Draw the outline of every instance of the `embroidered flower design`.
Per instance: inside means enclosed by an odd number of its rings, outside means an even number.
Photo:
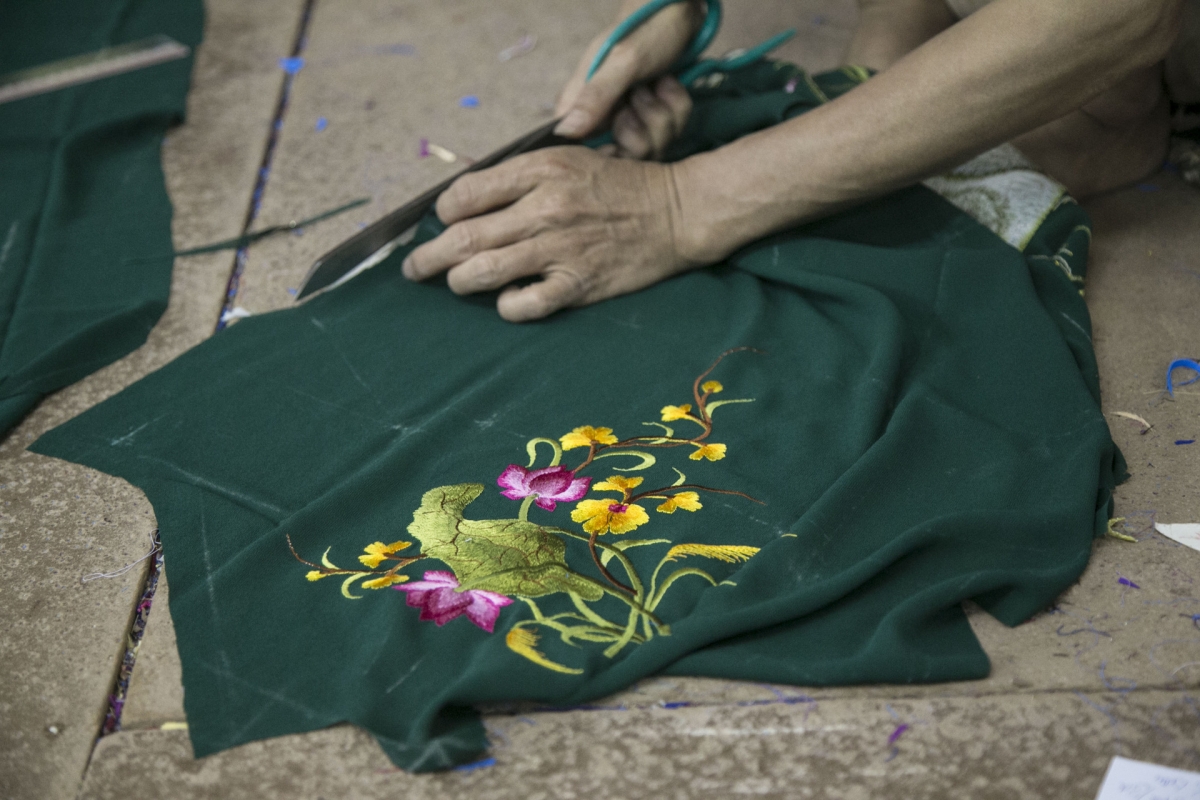
[[[377,568],[384,559],[410,546],[412,542],[398,541],[387,545],[382,542],[374,542],[364,548],[365,554],[358,557],[360,562],[371,569]],[[316,580],[314,577],[309,580]]]
[[[667,514],[671,514],[678,509],[682,509],[691,512],[699,510],[702,506],[697,492],[689,491],[683,491],[668,497],[663,503],[656,507],[656,511]]]
[[[710,485],[703,462],[724,460],[728,445],[709,441],[715,436],[713,412],[729,405],[751,403],[751,398],[714,399],[725,387],[709,376],[729,354],[751,349],[740,347],[722,352],[707,369],[688,382],[689,402],[660,407],[660,421],[642,421],[645,429],[621,439],[608,427],[582,425],[557,438],[537,436],[525,443],[529,467],[509,463],[494,480],[503,496],[520,502],[513,518],[485,519],[467,513],[467,506],[487,491],[485,483],[471,481],[426,490],[407,530],[410,541],[372,542],[357,556],[363,568],[343,569],[330,559],[331,545],[314,562],[304,559],[285,535],[292,557],[311,568],[305,575],[310,583],[337,575],[344,599],[361,602],[373,590],[392,588],[405,594],[407,606],[420,610],[419,619],[443,626],[460,615],[488,634],[494,632],[502,609],[520,598],[531,614],[511,612],[503,638],[508,651],[546,670],[582,676],[584,669],[559,663],[539,646],[546,631],[554,631],[566,647],[601,643],[605,658],[615,658],[624,648],[671,634],[671,626],[656,611],[670,589],[692,583],[696,592],[736,584],[698,561],[704,559],[729,573],[759,553],[759,547],[746,544],[712,544],[633,536],[604,541],[602,534],[624,535],[649,524],[650,500],[660,515],[702,510],[701,494],[712,493],[762,503],[739,489]],[[553,515],[559,503],[572,503],[550,520],[529,521],[534,506]],[[690,528],[691,519],[655,517],[656,526]],[[420,580],[403,573],[418,562],[429,569]],[[660,545],[668,548],[651,570],[648,558]],[[551,451],[548,465],[535,469],[546,448]],[[602,479],[597,471],[603,467],[616,472]],[[686,558],[690,564],[669,566]],[[540,603],[557,604],[542,611]],[[561,526],[568,514],[573,524]],[[635,559],[626,552],[637,547]]]
[[[586,494],[591,478],[576,478],[574,472],[561,465],[534,470],[530,470],[515,464],[510,464],[497,478],[496,482],[503,490],[502,495],[513,500],[521,500],[527,497],[534,497],[536,505],[548,511],[554,511],[558,502],[573,502],[582,498]]]
[[[608,532],[615,534],[623,534],[633,530],[649,521],[648,515],[642,506],[611,501],[590,499],[581,501],[571,513],[572,520],[582,524],[583,530],[590,534],[602,534]]]
[[[512,603],[513,599],[504,595],[481,590],[459,590],[459,582],[453,573],[445,571],[425,571],[423,580],[394,588],[407,594],[407,605],[421,609],[420,620],[433,622],[440,627],[464,613],[471,622],[488,633],[492,633],[501,608]]]
[[[611,428],[605,427],[582,426],[575,429],[559,438],[564,450],[568,450],[579,447],[590,447],[594,445],[615,445],[618,441]]]
[[[595,491],[614,491],[621,492],[626,499],[628,499],[630,491],[643,483],[643,477],[628,477],[616,475],[607,477],[607,479],[596,484],[594,488]]]
[[[702,459],[706,459],[712,462],[723,459],[726,453],[726,444],[713,443],[709,444],[697,445],[697,449],[687,456],[690,460],[699,461]]]
[[[690,413],[692,408],[692,404],[683,404],[678,406],[672,405],[667,405],[661,409],[661,419],[665,422],[675,421],[685,419],[694,419]]]
[[[395,584],[407,582],[410,576],[399,574],[386,574],[378,578],[364,581],[360,584],[363,588],[372,589],[381,589]]]

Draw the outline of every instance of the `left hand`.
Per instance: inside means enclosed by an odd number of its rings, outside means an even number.
[[[435,211],[448,227],[441,235],[413,251],[403,263],[403,275],[418,282],[445,271],[450,289],[459,295],[503,289],[496,304],[502,318],[515,322],[539,319],[568,306],[585,305],[646,287],[676,273],[699,266],[708,260],[686,238],[673,165],[606,157],[583,147],[556,147],[517,156],[494,167],[462,176],[440,196]],[[511,286],[512,281],[540,275],[541,280],[521,287]]]

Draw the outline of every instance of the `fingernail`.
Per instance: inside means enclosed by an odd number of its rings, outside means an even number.
[[[570,112],[559,124],[555,129],[555,134],[563,136],[580,136],[586,133],[590,126],[590,116],[585,112],[579,109],[575,109]]]
[[[409,280],[414,279],[412,258],[409,255],[402,263],[402,274]]]

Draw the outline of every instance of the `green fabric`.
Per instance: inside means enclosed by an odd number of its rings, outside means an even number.
[[[726,263],[630,295],[519,326],[495,315],[494,298],[452,296],[441,280],[412,285],[399,275],[406,250],[304,306],[250,318],[42,438],[37,451],[93,466],[133,482],[155,505],[169,569],[191,737],[198,756],[256,739],[351,721],[370,729],[393,760],[412,771],[441,769],[475,758],[487,745],[474,706],[522,699],[569,707],[661,672],[823,685],[983,678],[990,667],[959,606],[967,597],[1015,625],[1046,606],[1081,574],[1093,539],[1106,528],[1112,489],[1123,467],[1098,406],[1090,326],[1083,298],[1064,270],[1083,275],[1087,218],[1074,205],[1063,205],[1024,255],[923,187],[752,245]],[[782,65],[744,69],[715,88],[698,91],[695,123],[681,149],[711,146],[813,107],[822,99],[796,70]],[[577,475],[593,478],[584,500],[560,500],[552,512],[501,495],[497,479],[510,465],[547,467],[555,449],[609,429],[641,454],[609,457],[613,447]],[[677,577],[653,612],[660,627],[622,597],[595,566],[579,510],[605,508],[630,520],[635,513],[619,494],[596,484],[643,477],[640,527],[597,534],[620,583]],[[440,626],[421,618],[409,590],[426,572],[452,572],[462,590],[503,594],[493,633],[467,615]],[[702,425],[683,416],[713,410],[711,435],[676,447],[666,437],[696,439]],[[846,72],[816,80],[831,95],[855,84]],[[369,588],[390,566],[412,579],[395,587]],[[586,459],[588,446],[562,451],[562,464],[575,469]],[[691,484],[702,507],[689,511],[682,493]],[[487,594],[428,595],[450,603]],[[427,219],[416,241],[441,227]]]
[[[166,128],[182,119],[192,57],[0,105],[0,317],[0,434],[10,429],[45,395],[78,380],[141,345],[167,305],[172,264],[171,213],[160,164],[160,147]],[[0,75],[162,33],[193,47],[200,41],[203,19],[201,0],[11,0],[0,5]]]

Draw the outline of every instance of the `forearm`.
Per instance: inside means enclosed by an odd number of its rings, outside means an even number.
[[[679,205],[677,227],[683,248],[698,260],[715,260],[760,237],[919,181],[1077,108],[1133,70],[1159,61],[1169,46],[1179,0],[999,0],[933,38],[860,87],[800,117],[677,164],[674,170]]]
[[[957,19],[944,0],[859,0],[859,19],[844,59],[845,63],[868,67],[881,72],[913,50],[954,24]]]

